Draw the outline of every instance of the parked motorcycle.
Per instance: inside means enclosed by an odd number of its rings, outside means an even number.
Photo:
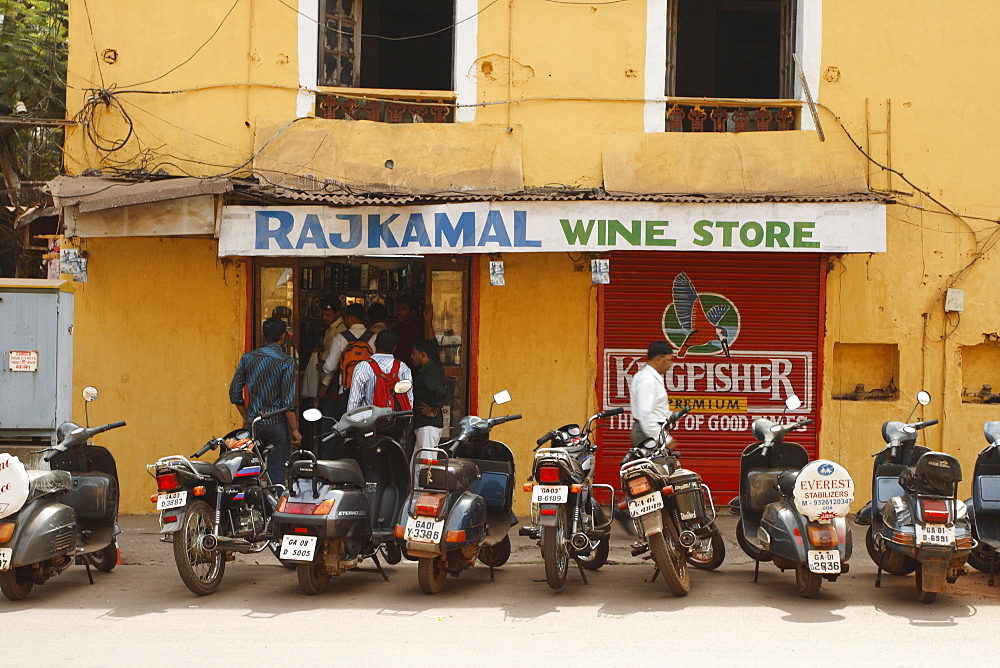
[[[243,428],[233,430],[221,438],[212,438],[189,459],[180,455],[164,457],[146,468],[157,481],[158,493],[150,497],[160,512],[161,540],[172,543],[175,562],[181,579],[191,592],[201,596],[213,594],[221,584],[227,561],[235,559],[235,553],[258,553],[269,548],[277,557],[278,545],[271,532],[271,517],[284,490],[282,484],[272,484],[267,475],[266,460],[273,446],[262,447],[256,435],[258,422],[290,410],[283,408],[259,416],[252,421],[250,430]],[[220,450],[220,455],[214,463],[195,460],[211,450]]]
[[[772,561],[780,570],[794,569],[797,589],[804,598],[814,598],[820,591],[823,579],[833,582],[843,573],[847,573],[853,546],[852,536],[846,518],[853,500],[853,481],[846,469],[828,460],[809,461],[808,453],[801,444],[783,441],[786,434],[812,423],[811,419],[798,420],[789,424],[779,424],[759,417],[752,426],[756,442],[746,447],[741,456],[739,510],[740,519],[737,528],[737,541],[745,553],[755,560],[755,583],[758,579],[760,562]],[[796,410],[802,402],[793,395],[786,400],[786,410]]]
[[[717,568],[725,559],[725,544],[715,524],[715,510],[710,490],[696,472],[680,467],[680,452],[671,450],[669,433],[679,419],[691,409],[687,406],[671,415],[662,425],[657,439],[649,439],[628,451],[621,462],[620,474],[621,486],[625,498],[618,506],[623,510],[627,509],[640,540],[633,545],[632,554],[636,556],[648,551],[671,591],[677,596],[685,596],[691,588],[688,564],[707,570]]]
[[[306,594],[317,595],[326,588],[331,577],[359,567],[369,557],[384,579],[388,580],[378,558],[379,549],[384,548],[388,563],[395,564],[401,560],[401,550],[395,539],[395,522],[409,493],[407,460],[401,443],[385,434],[403,418],[411,416],[413,411],[395,412],[389,407],[360,406],[346,413],[323,439],[323,443],[330,443],[338,458],[320,461],[311,451],[297,451],[289,461],[287,492],[280,500],[273,516],[274,534],[281,542],[280,558],[295,563],[300,587]],[[307,421],[316,422],[323,417],[318,409],[309,409],[302,415]],[[397,394],[409,391],[411,381],[400,381],[395,388]]]
[[[548,432],[537,440],[532,471],[524,490],[532,493],[531,525],[520,529],[519,534],[539,541],[545,566],[546,581],[551,588],[558,589],[565,584],[570,558],[577,564],[585,584],[587,580],[584,569],[597,570],[606,563],[609,553],[612,518],[606,515],[594,495],[594,488],[607,488],[614,508],[615,490],[611,485],[599,484],[593,482],[596,447],[589,439],[599,419],[623,413],[623,407],[597,413],[589,419],[582,430],[578,424],[569,424]],[[551,442],[551,447],[540,447]]]
[[[512,512],[514,477],[514,457],[506,445],[489,437],[494,426],[523,417],[519,414],[485,419],[475,416],[464,417],[459,421],[459,436],[434,448],[417,448],[411,462],[412,490],[394,531],[406,557],[418,560],[418,584],[426,595],[440,592],[447,574],[456,576],[474,565],[477,558],[489,567],[492,581],[494,568],[507,563],[511,550],[508,530],[517,524],[517,518]],[[494,396],[494,405],[510,402],[510,394],[504,391]]]
[[[990,574],[989,586],[993,586],[996,573],[1000,568],[1000,487],[1000,422],[991,421],[984,424],[984,434],[989,445],[978,454],[975,466],[972,486],[973,496],[966,502],[975,538],[977,543],[968,556],[968,562],[979,571]]]
[[[915,447],[918,430],[937,424],[937,419],[913,423],[890,421],[883,424],[881,433],[887,445],[877,453],[872,478],[872,495],[875,512],[870,512],[873,537],[871,551],[878,566],[875,586],[880,587],[882,570],[903,574],[916,570],[918,600],[931,604],[946,583],[953,583],[965,572],[964,563],[975,545],[966,504],[956,500],[957,485],[962,479],[961,468],[954,456]],[[928,405],[931,396],[922,390],[918,395],[918,403]]]
[[[41,585],[76,562],[86,565],[89,582],[93,583],[90,566],[109,573],[119,563],[116,537],[120,532],[117,522],[119,498],[119,487],[115,459],[107,449],[87,442],[95,435],[127,425],[124,420],[96,427],[82,427],[72,422],[64,422],[57,430],[59,442],[43,456],[53,470],[26,470],[16,458],[6,458],[2,467],[7,477],[7,492],[18,497],[18,502],[0,505],[0,590],[9,600],[19,600],[28,596],[36,584]],[[89,386],[83,390],[84,400],[88,403],[97,399],[97,389]]]

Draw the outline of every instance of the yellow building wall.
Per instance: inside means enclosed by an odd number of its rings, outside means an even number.
[[[191,455],[213,436],[220,436],[241,424],[241,418],[228,399],[229,382],[244,348],[244,324],[246,320],[246,281],[245,264],[216,258],[217,245],[213,239],[120,238],[76,240],[88,257],[88,282],[76,283],[73,411],[74,421],[84,425],[83,401],[77,399],[86,384],[99,388],[99,399],[88,407],[91,426],[125,419],[127,426],[98,436],[94,441],[108,448],[116,458],[121,483],[121,513],[146,513],[155,510],[148,496],[157,490],[154,479],[146,474],[145,466],[168,454]]]

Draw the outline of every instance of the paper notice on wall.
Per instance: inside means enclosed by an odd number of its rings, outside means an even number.
[[[490,286],[505,286],[505,280],[504,265],[503,261],[490,261]]]
[[[610,284],[609,260],[605,259],[595,259],[591,261],[592,277],[592,284]]]
[[[71,248],[60,248],[60,272],[64,274],[73,274],[73,281],[83,282],[87,282],[88,278],[87,267],[87,258],[81,257],[79,249]]]

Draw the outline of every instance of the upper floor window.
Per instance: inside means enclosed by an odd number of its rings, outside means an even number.
[[[668,0],[666,95],[677,97],[789,99],[794,97],[794,64],[792,58],[795,42],[795,0]]]
[[[319,85],[334,87],[452,91],[454,19],[454,0],[322,0],[322,13],[320,25]]]

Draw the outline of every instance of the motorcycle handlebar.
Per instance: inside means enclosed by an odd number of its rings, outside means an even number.
[[[522,419],[523,416],[520,414],[514,414],[490,419],[489,421],[491,427],[510,421]]]
[[[337,436],[341,435],[339,431],[334,427],[331,432],[321,439],[322,444],[328,442]]]
[[[600,418],[604,418],[624,413],[624,407],[617,407],[605,411],[599,412],[596,417]]]
[[[552,440],[556,434],[556,430],[551,430],[535,441],[539,447]]]
[[[126,426],[126,421],[120,421],[111,423],[95,428],[91,431],[94,435],[125,426]]]
[[[939,420],[935,419],[914,423],[912,426],[917,430],[922,429],[926,427],[935,425],[939,423]]]
[[[691,410],[691,406],[684,406],[684,407],[668,418],[668,422],[672,423],[676,421],[685,415]]]
[[[208,451],[218,446],[219,439],[215,439],[213,438],[206,443],[202,448],[192,455],[192,458],[199,458],[203,455]]]
[[[291,407],[285,407],[278,409],[262,414],[258,416],[258,419],[265,420],[280,414],[291,411]]]

